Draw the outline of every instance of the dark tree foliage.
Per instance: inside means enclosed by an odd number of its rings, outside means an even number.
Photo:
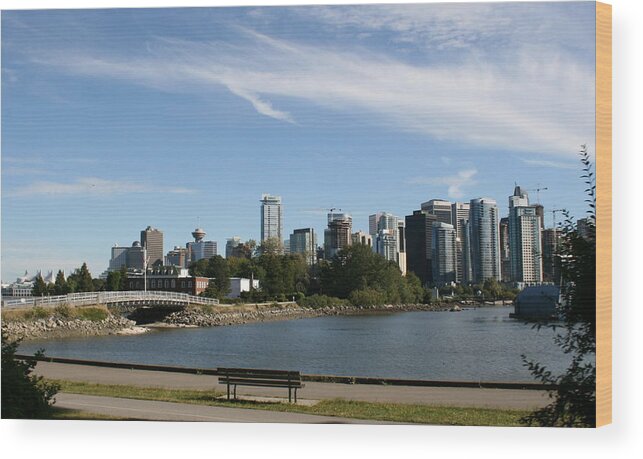
[[[105,284],[105,289],[108,291],[116,291],[120,290],[121,278],[121,271],[110,271],[107,276]]]
[[[540,426],[594,427],[596,423],[596,369],[595,364],[596,344],[596,239],[595,176],[586,146],[582,145],[580,153],[584,173],[582,177],[586,185],[587,202],[589,207],[586,220],[587,224],[582,232],[569,214],[565,212],[565,220],[562,226],[562,242],[559,251],[563,281],[561,285],[562,301],[559,309],[560,317],[566,326],[564,332],[556,336],[556,343],[568,354],[572,355],[572,362],[564,374],[555,377],[544,365],[523,359],[534,376],[543,383],[557,385],[557,389],[550,392],[550,397],[554,400],[549,405],[534,412],[522,419],[524,424]],[[556,327],[551,324],[539,324],[538,326]]]
[[[53,398],[59,389],[57,385],[45,382],[42,378],[32,374],[36,362],[19,360],[15,358],[18,342],[9,342],[6,334],[2,332],[1,391],[1,418],[6,419],[44,419],[49,417],[51,410],[51,405],[54,401]],[[35,355],[38,357],[43,356],[44,352],[40,351]]]
[[[46,296],[48,292],[48,288],[41,274],[39,274],[36,278],[32,291],[32,295],[35,296]]]
[[[120,270],[119,271],[120,277],[120,282],[117,290],[121,291],[125,291],[129,290],[127,273],[127,269],[126,266],[122,266]]]
[[[69,288],[63,272],[62,270],[59,270],[56,276],[55,283],[55,294],[58,295],[65,295],[69,293]]]
[[[403,303],[412,303],[420,301],[423,295],[423,291],[416,276],[403,277],[397,264],[373,252],[371,248],[362,244],[356,244],[343,249],[328,263],[320,264],[320,289],[322,294],[351,300],[353,304],[367,306],[388,303],[396,304]]]
[[[230,291],[230,275],[227,260],[219,255],[215,255],[209,259],[201,259],[194,263],[190,267],[190,274],[196,276],[201,276],[211,278],[208,287],[203,293],[204,296],[221,299],[225,298]]]

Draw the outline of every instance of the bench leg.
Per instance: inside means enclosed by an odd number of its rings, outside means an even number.
[[[237,385],[234,385],[234,398],[236,401],[237,397]]]
[[[289,392],[289,403],[291,403],[291,396],[292,388],[290,387],[288,388]]]
[[[295,388],[294,391],[294,399],[296,405],[297,403],[297,388]]]
[[[227,399],[230,400],[230,385],[228,382],[227,387]]]

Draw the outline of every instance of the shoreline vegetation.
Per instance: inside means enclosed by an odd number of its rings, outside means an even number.
[[[125,317],[117,310],[111,310],[102,305],[78,307],[60,306],[53,308],[37,307],[2,311],[2,331],[12,340],[31,340],[113,335],[129,335],[146,333],[153,329],[228,326],[252,323],[320,317],[324,316],[343,315],[380,314],[399,312],[424,311],[460,311],[468,308],[494,306],[494,304],[447,302],[428,304],[408,304],[365,306],[354,306],[347,302],[330,298],[316,298],[310,303],[299,304],[295,302],[269,303],[257,303],[211,306],[192,306],[179,311],[171,312],[158,320],[143,324],[139,324]]]

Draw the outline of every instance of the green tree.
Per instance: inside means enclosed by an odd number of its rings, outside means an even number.
[[[119,277],[120,283],[117,289],[121,291],[125,291],[129,290],[128,280],[127,273],[128,275],[127,267],[123,265],[119,271]]]
[[[356,300],[360,298],[379,299],[383,303],[389,303],[398,304],[404,302],[419,302],[424,293],[419,284],[417,278],[412,276],[403,277],[396,263],[392,262],[373,252],[371,248],[362,244],[356,244],[339,251],[337,255],[328,263],[320,264],[320,290],[322,294],[347,299],[356,291],[365,291],[352,297]],[[370,290],[378,290],[382,295],[375,295]]]
[[[202,295],[206,296],[221,299],[226,297],[230,291],[230,277],[227,260],[219,255],[206,259],[202,259],[191,265],[190,270],[191,275],[201,276],[210,278],[209,285]]]
[[[15,358],[18,342],[10,342],[7,336],[3,331],[1,349],[1,418],[6,419],[47,419],[50,415],[54,396],[59,391],[59,386],[45,382],[42,376],[38,377],[32,374],[37,362],[19,360]],[[44,355],[43,351],[36,352],[36,358]]]
[[[64,272],[61,270],[59,270],[56,276],[55,281],[55,294],[58,295],[66,295],[68,292],[69,294],[67,282],[65,278]]]
[[[76,279],[77,277],[77,292],[92,292],[95,288],[91,274],[89,271],[86,263],[83,263],[81,267],[77,272]]]
[[[121,271],[110,271],[107,276],[106,281],[105,287],[107,291],[116,291],[120,290],[121,280]]]
[[[278,255],[283,254],[284,250],[283,242],[278,238],[272,237],[263,241],[259,249],[260,255]]]
[[[39,275],[36,277],[32,291],[32,295],[35,296],[46,296],[48,292],[48,288],[41,274],[37,274]]]
[[[523,355],[523,360],[534,376],[543,383],[556,386],[550,393],[553,401],[545,407],[534,412],[522,419],[524,424],[541,426],[590,427],[596,426],[596,369],[595,365],[596,347],[596,246],[595,229],[596,215],[595,211],[596,191],[593,169],[586,146],[582,145],[580,154],[584,172],[582,177],[585,181],[589,207],[587,221],[587,234],[580,234],[577,226],[567,212],[562,229],[562,242],[559,248],[562,279],[561,288],[562,298],[559,314],[565,325],[565,330],[556,336],[556,343],[573,358],[565,373],[555,376],[542,364],[527,360]],[[543,326],[555,327],[552,323]]]

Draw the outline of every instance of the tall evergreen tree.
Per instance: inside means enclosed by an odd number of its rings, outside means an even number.
[[[94,285],[91,274],[89,271],[86,262],[81,267],[78,272],[78,292],[90,292],[94,291]]]
[[[35,296],[43,296],[47,295],[48,291],[48,290],[47,286],[41,274],[38,274],[34,283],[34,286],[32,290],[32,295]]]
[[[56,295],[64,295],[68,293],[69,293],[68,288],[68,287],[64,274],[63,270],[59,270],[56,276],[55,283],[55,287],[54,287]]]

